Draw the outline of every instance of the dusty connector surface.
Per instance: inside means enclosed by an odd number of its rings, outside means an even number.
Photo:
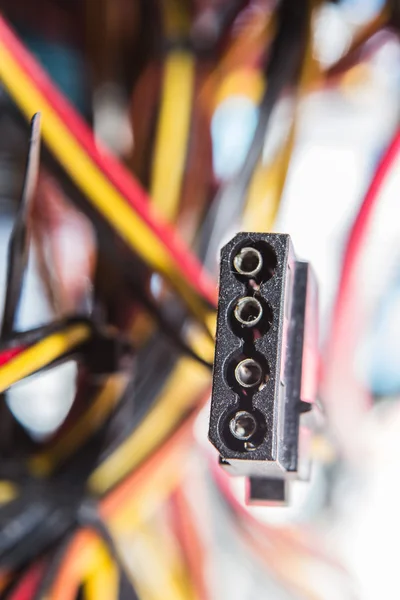
[[[234,475],[250,477],[250,500],[281,502],[287,501],[288,482],[297,477],[306,478],[309,464],[307,448],[312,428],[312,421],[309,414],[314,405],[317,367],[317,292],[312,270],[308,264],[296,260],[290,237],[284,234],[239,233],[221,250],[220,285],[209,438],[219,452],[221,465]]]

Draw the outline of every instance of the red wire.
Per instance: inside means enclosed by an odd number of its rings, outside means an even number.
[[[23,576],[16,588],[11,595],[9,600],[32,600],[39,585],[44,572],[44,568],[45,566],[43,562],[39,562],[41,563],[37,563],[26,572]]]
[[[53,109],[92,160],[119,191],[132,208],[148,226],[164,245],[167,251],[179,267],[190,285],[207,301],[214,306],[216,302],[216,287],[214,282],[205,272],[198,260],[178,237],[174,229],[152,214],[148,195],[128,170],[113,156],[96,142],[90,129],[68,101],[59,91],[51,81],[45,71],[12,31],[4,19],[0,15],[0,38],[19,66],[45,97]]]
[[[26,349],[26,346],[21,346],[14,348],[6,349],[2,351],[0,351],[0,366],[2,366],[13,359],[15,357],[19,354]]]
[[[357,344],[365,326],[364,305],[360,299],[361,291],[357,289],[355,277],[364,248],[364,244],[375,209],[381,196],[382,188],[391,169],[400,152],[400,128],[394,135],[378,164],[351,230],[344,254],[342,270],[334,309],[330,336],[322,365],[321,382],[321,391],[330,421],[330,426],[342,452],[351,456],[354,451],[353,436],[363,414],[371,407],[371,396],[363,381],[355,374],[354,359],[357,353]]]
[[[341,275],[334,313],[333,328],[334,332],[335,326],[340,320],[346,306],[350,289],[350,285],[358,260],[363,248],[363,244],[373,211],[379,199],[381,190],[388,174],[399,154],[400,150],[400,130],[397,130],[394,135],[387,149],[383,155],[379,163],[368,189],[350,233],[344,256]]]

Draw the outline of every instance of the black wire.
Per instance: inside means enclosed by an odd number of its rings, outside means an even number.
[[[278,26],[277,33],[269,53],[269,58],[265,69],[266,87],[259,109],[259,118],[252,142],[243,165],[237,174],[228,182],[220,188],[212,204],[201,231],[199,243],[199,254],[205,266],[210,272],[214,272],[219,247],[227,232],[227,223],[235,224],[239,219],[248,187],[265,143],[266,130],[273,110],[285,87],[293,81],[298,72],[304,53],[308,19],[308,0],[281,0],[277,13]]]
[[[208,58],[212,56],[218,49],[233,23],[243,9],[249,4],[249,0],[230,0],[229,2],[225,2],[220,5],[212,6],[206,6],[195,20],[191,30],[191,39],[194,49],[201,57]],[[204,24],[204,17],[207,19]]]
[[[400,0],[387,0],[386,5],[388,9],[390,15],[389,20],[390,25],[395,29],[398,34],[400,30]]]
[[[56,470],[55,477],[66,481],[74,477],[76,472],[82,465],[82,457],[93,457],[93,465],[95,466],[105,461],[137,428],[154,405],[159,395],[178,359],[179,355],[170,348],[168,341],[161,335],[157,333],[137,356],[132,378],[115,409],[102,427]]]
[[[157,334],[148,345],[150,352],[146,349],[146,351],[138,354],[136,362],[135,375],[119,403],[115,412],[109,422],[104,438],[104,445],[99,456],[99,464],[105,461],[136,429],[152,408],[178,360],[178,354],[171,350],[166,339]]]
[[[108,432],[105,438],[106,442],[102,452],[99,457],[100,463],[106,460],[118,446],[122,444],[126,438],[130,436],[140,424],[152,408],[178,360],[176,354],[170,351],[163,340],[158,335],[155,342],[158,347],[158,351],[154,353],[146,366],[143,363],[143,368],[137,370],[137,376],[133,384],[133,389],[131,392],[135,400],[135,409],[130,420],[124,420],[124,412],[121,414],[116,413],[115,420],[111,422]],[[127,395],[131,391],[127,390]]]
[[[40,116],[38,112],[32,119],[29,147],[22,195],[9,243],[5,302],[0,338],[11,334],[14,328],[16,312],[21,298],[23,281],[28,260],[29,243],[30,239],[29,230],[29,216],[37,183],[40,152]]]
[[[158,308],[154,301],[149,296],[145,296],[141,291],[136,289],[138,297],[150,314],[156,321],[161,330],[171,341],[177,350],[195,360],[204,366],[211,370],[213,365],[197,354],[186,342],[176,328]]]
[[[0,514],[0,562],[3,569],[10,570],[18,569],[45,551],[68,533],[74,525],[77,508],[80,503],[84,488],[76,489],[72,483],[62,489],[62,495],[47,481],[39,482],[31,479],[26,485],[20,496],[6,505],[1,507]]]
[[[47,479],[36,479],[31,476],[22,476],[17,480],[20,490],[20,495],[14,500],[0,507],[0,562],[2,566],[11,569],[17,569],[58,543],[63,540],[76,528],[78,511],[85,501],[87,479],[98,462],[98,458],[104,444],[104,430],[91,442],[91,452],[77,453],[78,461],[74,464],[74,468],[51,476]],[[49,585],[48,577],[43,585]],[[52,574],[56,568],[57,563],[51,570]]]
[[[159,0],[135,0],[138,6],[139,18],[138,20],[139,24],[137,36],[131,43],[131,47],[127,49],[126,56],[122,56],[122,63],[124,68],[125,82],[127,93],[130,95],[141,74],[150,61],[161,54],[162,48],[162,20],[161,9]]]
[[[43,499],[42,503],[47,506],[47,517],[42,526],[44,530],[48,521],[53,515],[53,520],[48,527],[48,535],[38,539],[36,543],[41,545],[42,551],[48,549],[49,545],[59,540],[57,548],[47,570],[35,595],[34,600],[43,600],[51,588],[57,575],[66,551],[73,536],[77,530],[77,526],[84,526],[88,525],[94,528],[94,524],[89,520],[94,518],[93,514],[98,512],[93,500],[85,498],[87,480],[98,460],[98,456],[103,444],[104,430],[95,439],[91,446],[91,453],[78,452],[79,462],[75,464],[73,470],[63,472],[51,477],[47,480],[36,483]],[[115,558],[114,546],[109,547],[107,539],[106,544],[110,549],[110,554]],[[97,520],[101,518],[97,515]]]
[[[21,296],[24,276],[28,259],[29,245],[29,215],[37,182],[40,148],[40,115],[36,114],[31,121],[30,138],[20,201],[8,246],[7,271],[5,293],[5,298],[2,323],[0,330],[0,338],[11,334],[14,328],[16,314]],[[0,394],[0,452],[3,459],[7,456],[12,456],[16,448],[20,454],[24,450],[29,451],[32,445],[31,440],[23,428],[14,418],[4,400],[6,394]],[[8,109],[7,104],[0,109]]]
[[[28,330],[15,332],[1,339],[0,344],[0,352],[22,346],[28,346],[36,343],[40,341],[45,337],[63,330],[70,326],[83,324],[94,327],[94,323],[85,315],[75,315],[77,316],[68,317]]]

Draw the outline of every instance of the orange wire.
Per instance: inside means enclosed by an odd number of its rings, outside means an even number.
[[[359,29],[354,36],[349,49],[347,51],[344,56],[343,56],[326,70],[324,75],[326,79],[331,79],[345,74],[348,69],[356,63],[358,62],[358,54],[369,40],[388,25],[390,16],[386,5],[374,18]]]
[[[273,20],[270,12],[264,10],[261,14],[258,12],[254,14],[244,26],[238,37],[234,39],[216,68],[209,75],[203,85],[199,97],[199,103],[205,106],[207,110],[212,112],[214,107],[214,97],[216,88],[226,75],[240,67],[256,65],[262,55],[264,49],[265,41],[271,35],[273,27]]]
[[[85,530],[81,530],[74,537],[68,549],[48,598],[53,598],[56,600],[73,600],[75,599],[84,574],[85,560],[84,553],[95,544],[99,542],[96,535],[93,531]]]
[[[178,486],[173,495],[172,500],[172,505],[174,513],[175,525],[175,532],[178,540],[181,546],[198,600],[207,600],[209,596],[205,579],[206,569],[206,559],[205,550],[199,535],[199,532],[194,521],[194,516],[190,507],[182,486]]]
[[[104,498],[101,502],[101,513],[103,518],[107,520],[119,511],[122,506],[129,498],[133,494],[137,495],[141,486],[156,487],[156,482],[160,483],[161,478],[165,479],[166,464],[173,460],[175,469],[182,459],[181,449],[188,441],[192,434],[192,428],[200,407],[196,407],[184,422],[177,428],[172,437],[159,448],[145,463],[129,476]]]

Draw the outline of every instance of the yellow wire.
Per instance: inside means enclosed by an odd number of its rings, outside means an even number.
[[[30,469],[34,475],[39,476],[49,475],[58,464],[64,459],[70,455],[92,435],[106,419],[116,405],[126,388],[129,378],[124,374],[116,374],[109,377],[91,406],[64,435],[53,443],[50,450],[42,452],[32,457],[29,462]]]
[[[211,107],[214,108],[215,100],[215,91],[220,85],[221,78],[226,78],[229,74],[238,69],[245,68],[249,63],[249,56],[251,60],[257,52],[257,48],[263,48],[266,46],[268,39],[272,38],[275,28],[275,13],[271,13],[268,9],[255,13],[253,17],[248,23],[244,24],[240,36],[235,37],[225,54],[207,78],[200,91],[199,96],[200,103],[208,105],[211,99]],[[250,60],[250,64],[255,62]],[[242,93],[247,90],[241,90]]]
[[[4,392],[12,385],[46,366],[85,341],[91,336],[91,328],[87,325],[82,324],[70,326],[63,331],[52,334],[28,348],[8,362],[0,367],[0,393]]]
[[[127,532],[135,530],[142,523],[149,519],[152,514],[160,507],[162,503],[168,499],[182,480],[182,471],[185,467],[186,463],[182,460],[182,448],[186,446],[184,440],[179,442],[173,447],[169,448],[167,454],[151,468],[151,476],[141,477],[139,483],[135,486],[134,493],[127,494],[123,502],[118,504],[118,509],[113,511],[109,518],[109,523],[113,531],[116,535],[127,534]]]
[[[0,504],[5,504],[15,499],[18,495],[18,487],[11,482],[7,481],[0,481]]]
[[[121,549],[127,544],[129,551],[125,553],[124,561],[135,582],[135,588],[138,592],[140,597],[149,600],[193,600],[194,596],[191,590],[189,578],[182,559],[170,547],[166,548],[166,541],[152,522],[148,521],[137,525],[134,532],[131,528],[128,536],[126,527],[119,537]],[[71,549],[75,548],[70,574],[84,581],[84,589],[86,600],[112,600],[119,596],[114,594],[118,589],[118,577],[113,564],[102,542],[88,531],[81,531],[72,543]],[[50,597],[57,600],[54,590]]]
[[[320,0],[309,0],[310,20],[306,50],[301,72],[300,80],[296,92],[295,106],[293,119],[288,136],[283,146],[278,152],[271,163],[263,164],[261,159],[254,172],[250,185],[245,209],[243,215],[243,221],[242,226],[244,230],[253,231],[271,231],[278,212],[295,142],[300,103],[309,87],[320,78],[320,71],[313,52],[313,38],[311,34],[311,24],[313,16],[313,9],[319,4]]]
[[[129,553],[131,560],[131,567],[135,577],[135,581],[140,594],[147,600],[194,600],[195,596],[192,589],[186,567],[182,559],[171,544],[166,531],[161,528],[153,516],[149,521],[139,526],[135,531],[135,537],[126,538],[129,545]]]
[[[270,231],[276,218],[279,208],[283,190],[295,140],[295,122],[293,120],[287,140],[280,151],[276,155],[272,163],[263,164],[260,160],[251,181],[249,188],[248,196],[243,216],[242,226],[245,231],[261,232]]]
[[[171,434],[179,421],[185,413],[206,389],[211,377],[208,369],[188,358],[181,358],[165,386],[159,399],[147,417],[139,426],[132,435],[125,440],[104,463],[98,466],[89,479],[89,489],[96,494],[103,494],[130,472],[136,468],[141,462]]]
[[[91,575],[98,574],[103,565],[107,563],[110,557],[103,541],[99,538],[97,534],[91,530],[87,529],[78,531],[71,543],[66,557],[68,574],[67,580],[69,584],[71,577],[73,582],[88,582]],[[59,600],[59,594],[56,592],[61,592],[63,599],[65,596],[60,589],[60,582],[56,580],[46,600]],[[111,600],[118,598],[118,595],[113,596],[109,596],[102,592],[101,595],[92,597],[101,600]],[[116,582],[110,578],[107,583],[107,588],[104,592],[114,591],[112,585]],[[89,593],[94,590],[90,586],[94,586],[94,582],[90,582],[89,587]],[[66,566],[63,563],[61,570]],[[65,574],[63,574],[63,581],[65,578]]]
[[[169,221],[173,221],[178,213],[181,188],[185,166],[189,133],[195,74],[195,64],[193,56],[188,52],[180,50],[175,50],[170,52],[165,61],[163,91],[152,170],[150,194],[154,205],[163,216]]]
[[[156,270],[165,275],[179,293],[195,315],[203,322],[209,312],[204,302],[198,295],[191,284],[182,274],[171,256],[166,253],[163,243],[141,218],[128,204],[123,197],[81,147],[61,119],[52,108],[45,97],[37,88],[0,40],[0,77],[8,91],[27,118],[39,110],[42,114],[42,130],[45,141],[59,162],[100,213],[113,227],[135,252],[139,253],[144,260]]]
[[[95,558],[95,563],[86,575],[84,583],[84,597],[88,600],[118,600],[119,584],[119,579],[118,568],[103,544],[99,544],[96,549],[97,555]]]

